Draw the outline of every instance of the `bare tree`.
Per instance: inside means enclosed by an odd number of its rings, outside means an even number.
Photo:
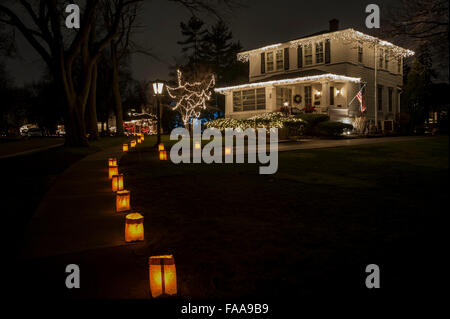
[[[441,66],[446,66],[448,70],[449,12],[449,0],[400,0],[399,4],[391,7],[386,20],[385,26],[383,33],[399,43],[403,43],[415,48],[418,48],[423,45],[427,45],[435,52],[432,52],[435,60],[439,60]]]
[[[94,140],[98,138],[98,127],[97,122],[98,124],[97,115],[97,90],[98,68],[98,63],[96,60],[93,65],[91,83],[87,104],[85,118],[86,122],[86,126],[87,132],[89,136],[89,139]],[[93,30],[89,39],[88,45],[91,50],[93,45],[95,42],[95,23],[93,26]]]
[[[66,132],[66,144],[77,146],[87,145],[86,128],[86,122],[90,133],[96,133],[95,97],[96,93],[96,68],[97,62],[103,50],[114,40],[120,35],[125,35],[124,38],[130,38],[126,27],[130,21],[126,19],[124,14],[130,5],[133,5],[143,0],[115,0],[105,1],[111,8],[109,26],[104,32],[95,27],[96,21],[102,0],[85,0],[82,6],[82,16],[80,28],[76,30],[69,30],[64,27],[64,23],[66,1],[58,0],[18,0],[0,4],[0,23],[11,25],[20,32],[41,57],[50,70],[65,100],[64,112]],[[169,0],[180,4],[192,12],[205,11],[218,17],[221,11],[218,6],[223,4],[230,9],[237,2],[233,0]],[[82,67],[81,79],[76,78],[74,70],[74,62],[80,58]],[[121,118],[120,96],[115,96],[117,118]],[[88,111],[88,118],[86,121],[86,111]],[[116,87],[113,91],[118,92]]]
[[[137,23],[138,13],[142,6],[138,3],[128,7],[122,14],[119,27],[118,36],[110,42],[110,47],[112,71],[112,82],[113,100],[116,117],[117,134],[123,134],[123,106],[119,83],[119,74],[121,62],[133,53],[140,53],[158,60],[161,60],[148,49],[141,46],[133,41],[132,37],[136,30],[143,27]],[[217,5],[221,3],[230,9],[237,5],[234,0],[215,1],[207,0],[168,0],[175,2],[188,9],[191,13],[202,12],[206,12],[218,16],[221,11]],[[109,5],[109,0],[104,0],[104,19],[107,31],[112,27],[113,11]]]
[[[36,1],[21,0],[17,2],[20,10],[15,10],[16,4],[0,4],[0,21],[13,26],[22,33],[25,38],[39,54],[48,66],[52,73],[56,82],[60,84],[65,100],[66,145],[87,145],[85,118],[86,107],[91,87],[95,64],[101,53],[113,39],[117,36],[123,11],[128,6],[141,0],[117,0],[113,1],[114,12],[110,30],[101,36],[96,42],[91,34],[96,32],[94,26],[99,0],[90,0],[85,2],[80,28],[68,33],[63,26],[65,2],[56,0],[42,0]],[[81,56],[83,73],[81,80],[76,84],[73,72],[74,61]]]
[[[123,13],[120,20],[118,36],[110,42],[110,48],[112,72],[112,82],[113,100],[116,117],[116,125],[118,134],[122,135],[124,131],[123,126],[123,111],[122,100],[119,83],[119,73],[121,61],[128,56],[135,45],[131,38],[134,30],[137,26],[135,25],[140,5],[136,3],[136,4],[127,8]],[[114,21],[114,11],[108,3],[110,1],[105,1],[104,8],[104,16],[105,26],[107,30],[110,30],[113,26],[112,22]]]

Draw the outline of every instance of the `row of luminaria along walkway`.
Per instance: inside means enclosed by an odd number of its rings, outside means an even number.
[[[113,157],[108,159],[108,176],[112,184],[112,191],[115,192],[116,213],[127,213],[125,217],[125,243],[144,241],[144,218],[140,213],[131,211],[131,200],[130,202],[131,191],[124,189],[124,175],[119,173],[118,162],[117,158]],[[161,256],[153,256],[149,257],[149,284],[152,297],[156,297],[164,295],[177,295],[177,289],[176,270],[173,255],[163,255]],[[126,152],[134,150],[143,142],[145,138],[143,134],[136,134],[137,139],[131,140],[129,144],[123,144],[122,151]],[[158,144],[159,160],[167,160],[167,152],[163,144]]]

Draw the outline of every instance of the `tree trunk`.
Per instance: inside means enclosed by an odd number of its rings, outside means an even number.
[[[97,85],[97,64],[93,65],[91,85],[89,93],[89,97],[87,105],[86,120],[87,131],[89,134],[89,139],[94,140],[98,139],[97,111],[96,99],[97,97],[96,93],[97,93],[96,87]]]
[[[71,80],[70,75],[63,66],[64,62],[60,65],[56,65],[53,70],[54,78],[57,79],[57,85],[64,94],[64,103],[65,101],[64,109],[65,145],[68,146],[88,146],[88,141],[86,137],[86,133],[84,115],[82,104],[82,100],[77,97],[72,85],[70,85]]]
[[[84,116],[83,112],[81,112],[82,108],[80,106],[76,105],[78,101],[67,101],[69,110],[66,115],[65,122],[65,129],[66,133],[65,138],[65,142],[66,146],[88,146],[88,141],[86,135]]]
[[[92,78],[94,62],[92,63],[83,63],[83,85],[79,93],[76,89],[73,82],[72,73],[70,69],[62,68],[59,70],[61,77],[65,83],[64,88],[67,106],[67,112],[65,121],[66,131],[66,145],[75,146],[88,146],[88,140],[86,134],[86,121],[85,117],[86,113],[86,107],[88,103],[89,94],[92,83]]]
[[[123,113],[121,97],[119,83],[119,62],[117,56],[116,48],[113,40],[111,43],[112,71],[113,100],[115,108],[116,118],[116,126],[118,135],[123,135],[124,131],[123,126]]]

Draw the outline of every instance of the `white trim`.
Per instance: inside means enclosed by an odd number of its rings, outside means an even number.
[[[263,87],[271,85],[278,85],[295,84],[310,81],[326,80],[339,81],[360,82],[361,78],[350,77],[346,76],[338,75],[329,73],[329,74],[318,75],[314,76],[298,77],[298,78],[278,80],[262,82],[244,84],[240,85],[227,87],[219,88],[213,90],[218,93],[223,93],[229,91],[237,90],[239,89],[250,88]]]
[[[307,43],[315,41],[321,41],[325,39],[350,40],[360,40],[371,43],[373,45],[378,45],[384,47],[390,47],[395,55],[399,55],[403,57],[413,56],[415,53],[414,51],[397,46],[387,41],[368,35],[350,28],[342,30],[333,32],[328,32],[320,35],[312,36],[306,38],[302,38],[282,43],[279,43],[251,50],[241,52],[237,54],[237,59],[244,62],[248,61],[250,56],[254,54],[282,46],[282,45],[289,44],[290,47],[297,47],[298,45]]]

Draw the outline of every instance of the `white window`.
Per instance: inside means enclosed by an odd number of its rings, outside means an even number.
[[[360,41],[358,44],[358,62],[361,63],[363,62],[363,45]]]
[[[242,91],[242,101],[243,111],[255,110],[255,90],[253,89],[249,89],[251,90],[246,90]]]
[[[276,104],[277,108],[286,107],[291,107],[292,105],[291,98],[292,100],[292,90],[288,88],[283,88],[277,87],[276,90]],[[286,102],[286,106],[285,104]]]
[[[238,112],[242,111],[242,98],[241,93],[240,91],[237,91],[233,92],[233,112]]]
[[[381,49],[378,49],[378,67],[381,68],[383,67],[383,49],[379,48]]]
[[[267,72],[270,72],[274,70],[274,59],[273,52],[268,52],[267,55]]]
[[[317,42],[315,46],[316,63],[323,63],[324,59],[324,47],[323,42]]]
[[[304,89],[305,102],[305,106],[310,107],[312,106],[312,90],[311,86],[305,86]]]
[[[388,69],[389,67],[389,49],[388,51],[386,48],[384,57],[385,63],[385,69]]]
[[[266,109],[265,88],[259,88],[257,89],[252,89],[240,91],[233,92],[233,112],[237,112],[246,111]]]
[[[260,110],[261,109],[265,109],[266,107],[266,103],[265,88],[259,88],[257,89],[256,90],[256,109]]]
[[[383,112],[383,86],[381,85],[377,85],[377,97],[378,101],[377,106],[377,110],[381,112],[382,110]]]
[[[276,53],[276,69],[279,70],[283,69],[283,50],[277,50]]]
[[[304,48],[304,51],[305,65],[311,65],[312,63],[312,44],[310,43],[308,44],[306,44]]]
[[[393,89],[394,88],[390,87],[388,89],[388,111],[391,112],[393,111]]]

